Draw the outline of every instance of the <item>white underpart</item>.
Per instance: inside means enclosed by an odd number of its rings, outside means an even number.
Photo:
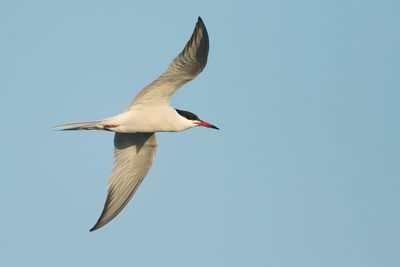
[[[194,122],[179,115],[174,108],[166,105],[162,105],[158,106],[133,106],[130,110],[113,117],[101,121],[103,125],[112,125],[117,127],[108,129],[120,133],[132,133],[155,132],[173,132],[182,131],[197,126]]]

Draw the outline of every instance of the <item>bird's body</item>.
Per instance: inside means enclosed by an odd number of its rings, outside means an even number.
[[[119,133],[136,133],[159,132],[176,132],[185,130],[189,128],[193,127],[193,123],[180,116],[175,109],[167,105],[163,105],[159,106],[139,106],[135,107],[130,110],[114,116],[97,121],[92,122],[76,123],[64,125],[61,126],[64,131],[70,127],[72,128],[68,130],[84,130],[93,129],[113,131]]]
[[[182,85],[196,77],[203,69],[207,62],[209,45],[208,36],[204,23],[199,17],[193,34],[183,50],[172,62],[166,71],[157,79],[140,91],[125,111],[115,116],[96,121],[61,125],[54,128],[61,130],[103,130],[115,132],[114,143],[114,152],[115,162],[108,186],[108,194],[102,214],[91,231],[95,230],[103,226],[113,219],[125,206],[133,195],[150,168],[156,151],[157,144],[155,132],[177,132],[198,126],[219,129],[213,125],[201,120],[193,113],[177,109],[170,106],[170,100],[173,95]]]

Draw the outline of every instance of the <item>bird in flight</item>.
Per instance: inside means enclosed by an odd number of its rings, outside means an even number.
[[[192,112],[176,109],[170,106],[171,97],[181,86],[195,78],[206,66],[209,48],[209,40],[207,30],[202,20],[199,16],[193,34],[182,51],[171,63],[165,72],[139,92],[125,111],[115,116],[96,121],[61,125],[52,128],[58,130],[103,130],[115,132],[114,141],[114,153],[115,163],[108,184],[108,193],[103,210],[97,222],[89,231],[97,230],[115,218],[126,205],[137,189],[151,167],[157,146],[155,132],[176,132],[199,126],[217,129],[217,127],[202,120]]]

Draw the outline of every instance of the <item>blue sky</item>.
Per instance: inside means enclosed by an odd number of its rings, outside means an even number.
[[[0,193],[2,216],[0,224],[1,266],[343,266],[400,266],[400,214],[400,127],[399,120],[400,22],[398,1],[288,1],[145,1],[139,4],[132,1],[1,1],[0,6],[0,82],[2,125],[0,154],[3,165]],[[123,110],[139,90],[163,72],[188,39],[199,15],[203,18],[210,36],[209,64],[201,75],[178,92],[173,101],[175,107],[192,111],[222,130],[194,129],[179,133],[158,134],[159,147],[153,167],[132,200],[119,216],[101,230],[89,232],[101,212],[106,195],[106,186],[113,162],[112,134],[108,132],[56,132],[48,130],[53,125],[97,119],[116,114]]]

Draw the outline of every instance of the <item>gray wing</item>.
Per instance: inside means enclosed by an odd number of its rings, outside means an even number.
[[[204,68],[207,62],[209,47],[209,40],[206,28],[201,18],[199,17],[195,28],[193,34],[181,53],[174,59],[166,71],[157,79],[144,88],[135,98],[129,106],[128,111],[135,105],[142,104],[169,104],[172,95],[183,85],[187,82],[194,79]]]
[[[123,209],[135,192],[151,167],[156,150],[157,145],[156,138],[154,133],[116,133],[114,140],[114,150],[115,162],[109,182],[108,189],[108,195],[102,213],[97,222],[90,231],[93,231],[103,226],[113,219]]]

